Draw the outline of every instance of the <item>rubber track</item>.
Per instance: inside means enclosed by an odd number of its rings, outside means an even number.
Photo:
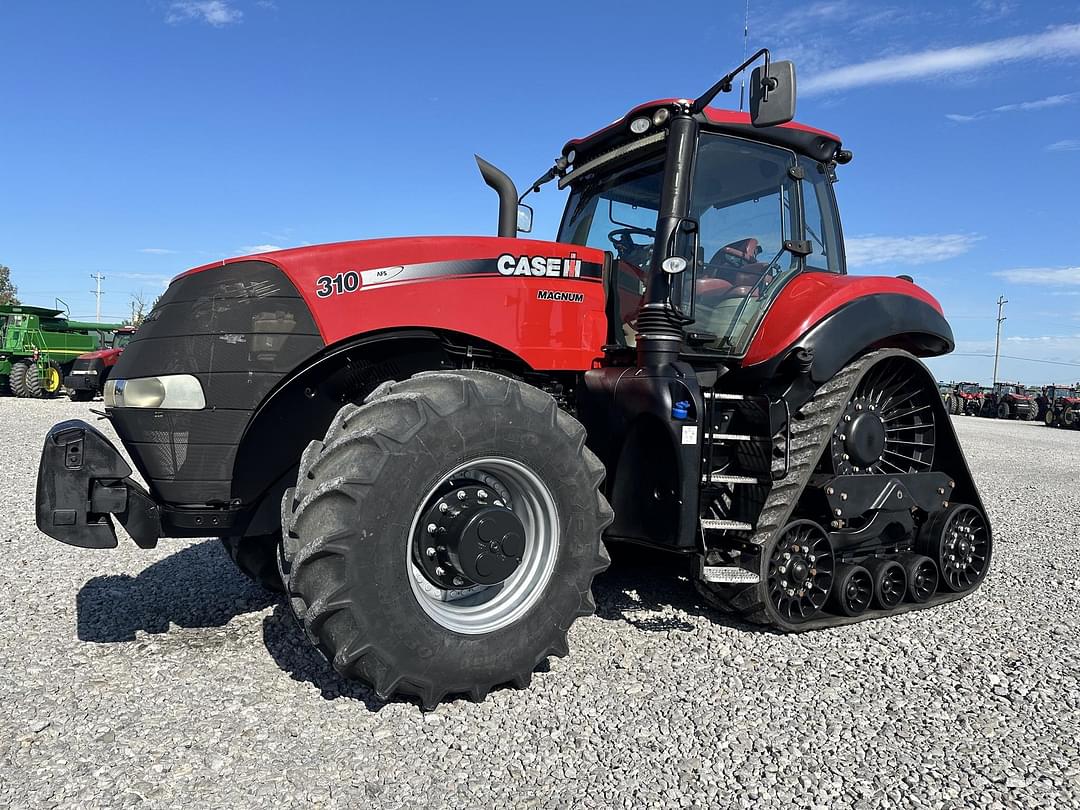
[[[890,356],[908,356],[902,352],[884,350],[866,354],[848,365],[820,387],[811,400],[792,416],[790,466],[787,475],[773,485],[750,538],[752,543],[764,549],[776,532],[786,525],[825,448],[846,404],[864,375],[873,365]],[[760,582],[740,588],[703,582],[695,575],[693,580],[698,591],[710,604],[751,624],[770,625],[784,632],[798,632],[848,624],[940,604],[960,598],[971,591],[960,594],[940,594],[921,604],[906,604],[889,611],[869,610],[855,617],[829,617],[792,625],[778,625],[769,615],[764,601],[765,577]]]
[[[351,617],[347,583],[333,577],[308,577],[309,582],[321,579],[320,588],[301,593],[297,587],[300,573],[309,565],[330,555],[346,559],[349,543],[356,541],[349,530],[338,530],[314,537],[301,546],[296,529],[307,512],[324,500],[344,497],[358,506],[373,493],[381,465],[375,459],[374,469],[345,478],[334,477],[315,485],[316,472],[337,449],[352,443],[364,446],[375,455],[395,453],[395,448],[411,441],[417,427],[392,416],[397,409],[414,408],[421,426],[432,418],[449,415],[436,412],[427,390],[450,385],[463,387],[464,400],[449,410],[455,412],[477,400],[506,402],[519,396],[527,407],[549,414],[552,428],[573,439],[597,496],[597,555],[588,581],[608,568],[611,560],[599,536],[613,522],[614,513],[599,489],[606,473],[603,464],[585,445],[585,427],[560,409],[552,398],[538,390],[495,373],[477,370],[450,372],[423,372],[401,382],[386,381],[372,391],[362,405],[348,404],[339,410],[322,441],[311,441],[301,457],[297,486],[286,491],[282,501],[283,542],[277,564],[294,614],[308,638],[343,677],[368,680],[381,700],[387,700],[397,693],[417,696],[424,708],[433,708],[449,694],[467,693],[473,701],[482,701],[494,687],[507,682],[524,689],[531,683],[532,671],[549,656],[568,656],[567,628],[558,629],[536,656],[530,668],[484,684],[443,684],[415,676],[407,678],[388,667],[388,657],[366,638]],[[590,586],[580,591],[575,618],[594,614],[595,605]],[[336,624],[335,638],[347,638],[334,649],[323,639],[328,622]],[[362,420],[363,427],[349,425],[355,420]]]

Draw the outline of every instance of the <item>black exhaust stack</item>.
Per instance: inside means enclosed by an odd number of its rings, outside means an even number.
[[[498,193],[500,202],[499,209],[499,217],[498,236],[512,238],[517,236],[517,216],[518,194],[513,181],[502,171],[479,156],[474,155],[484,181]]]

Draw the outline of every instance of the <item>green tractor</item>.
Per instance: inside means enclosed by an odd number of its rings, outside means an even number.
[[[66,318],[63,310],[17,305],[0,305],[0,395],[12,395],[29,398],[49,398],[60,392],[64,378],[70,371],[75,358],[84,353],[97,350],[106,345],[107,336],[122,325],[118,324],[73,321]]]

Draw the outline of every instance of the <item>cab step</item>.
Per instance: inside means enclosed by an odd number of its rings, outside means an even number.
[[[715,566],[705,564],[703,556],[699,555],[700,566],[699,571],[699,578],[705,582],[717,584],[759,584],[760,576],[755,572],[736,566]]]
[[[737,475],[715,472],[708,476],[702,476],[702,483],[710,484],[752,484],[750,485],[769,483],[769,479],[757,476],[743,475]]]
[[[749,523],[738,521],[722,519],[715,519],[701,518],[700,523],[701,529],[708,531],[752,531],[754,527]]]

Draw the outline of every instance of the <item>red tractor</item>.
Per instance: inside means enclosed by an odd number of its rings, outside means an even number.
[[[69,373],[63,381],[72,401],[89,401],[102,393],[104,385],[122,353],[136,331],[136,327],[126,326],[116,330],[108,347],[100,350],[79,355],[75,360]]]
[[[1057,427],[1080,428],[1080,393],[1077,386],[1069,386],[1051,385],[1042,389],[1042,393],[1037,400],[1041,420],[1048,426]]]
[[[983,397],[979,415],[984,417],[1004,419],[1015,419],[1027,421],[1032,421],[1038,417],[1038,406],[1034,398],[1030,396],[1024,387],[1017,383],[998,382]]]
[[[981,409],[983,401],[983,391],[979,384],[974,382],[961,382],[955,384],[946,395],[946,406],[950,413],[956,415],[978,415]]]
[[[122,456],[98,430],[81,420],[60,423],[46,437],[38,478],[37,526],[56,539],[89,549],[117,546],[114,516],[138,545],[151,548],[163,537],[219,536],[244,573],[287,594],[287,603],[311,641],[341,675],[370,683],[378,696],[412,695],[427,707],[460,692],[479,699],[500,683],[524,687],[545,657],[566,655],[569,626],[594,610],[592,579],[609,565],[604,541],[643,544],[686,557],[696,584],[714,605],[750,622],[789,632],[828,627],[956,600],[980,585],[992,558],[991,528],[932,375],[918,358],[951,352],[954,338],[936,299],[905,277],[848,276],[832,183],[851,155],[831,133],[794,123],[794,70],[762,51],[699,98],[651,101],[588,137],[570,141],[533,189],[553,179],[570,193],[556,242],[516,238],[531,222],[509,177],[481,160],[481,173],[500,196],[499,236],[395,238],[311,246],[215,262],[175,278],[118,362],[105,390],[106,413],[149,489],[134,481]],[[766,64],[753,71],[750,115],[714,109],[708,103],[762,55]]]

